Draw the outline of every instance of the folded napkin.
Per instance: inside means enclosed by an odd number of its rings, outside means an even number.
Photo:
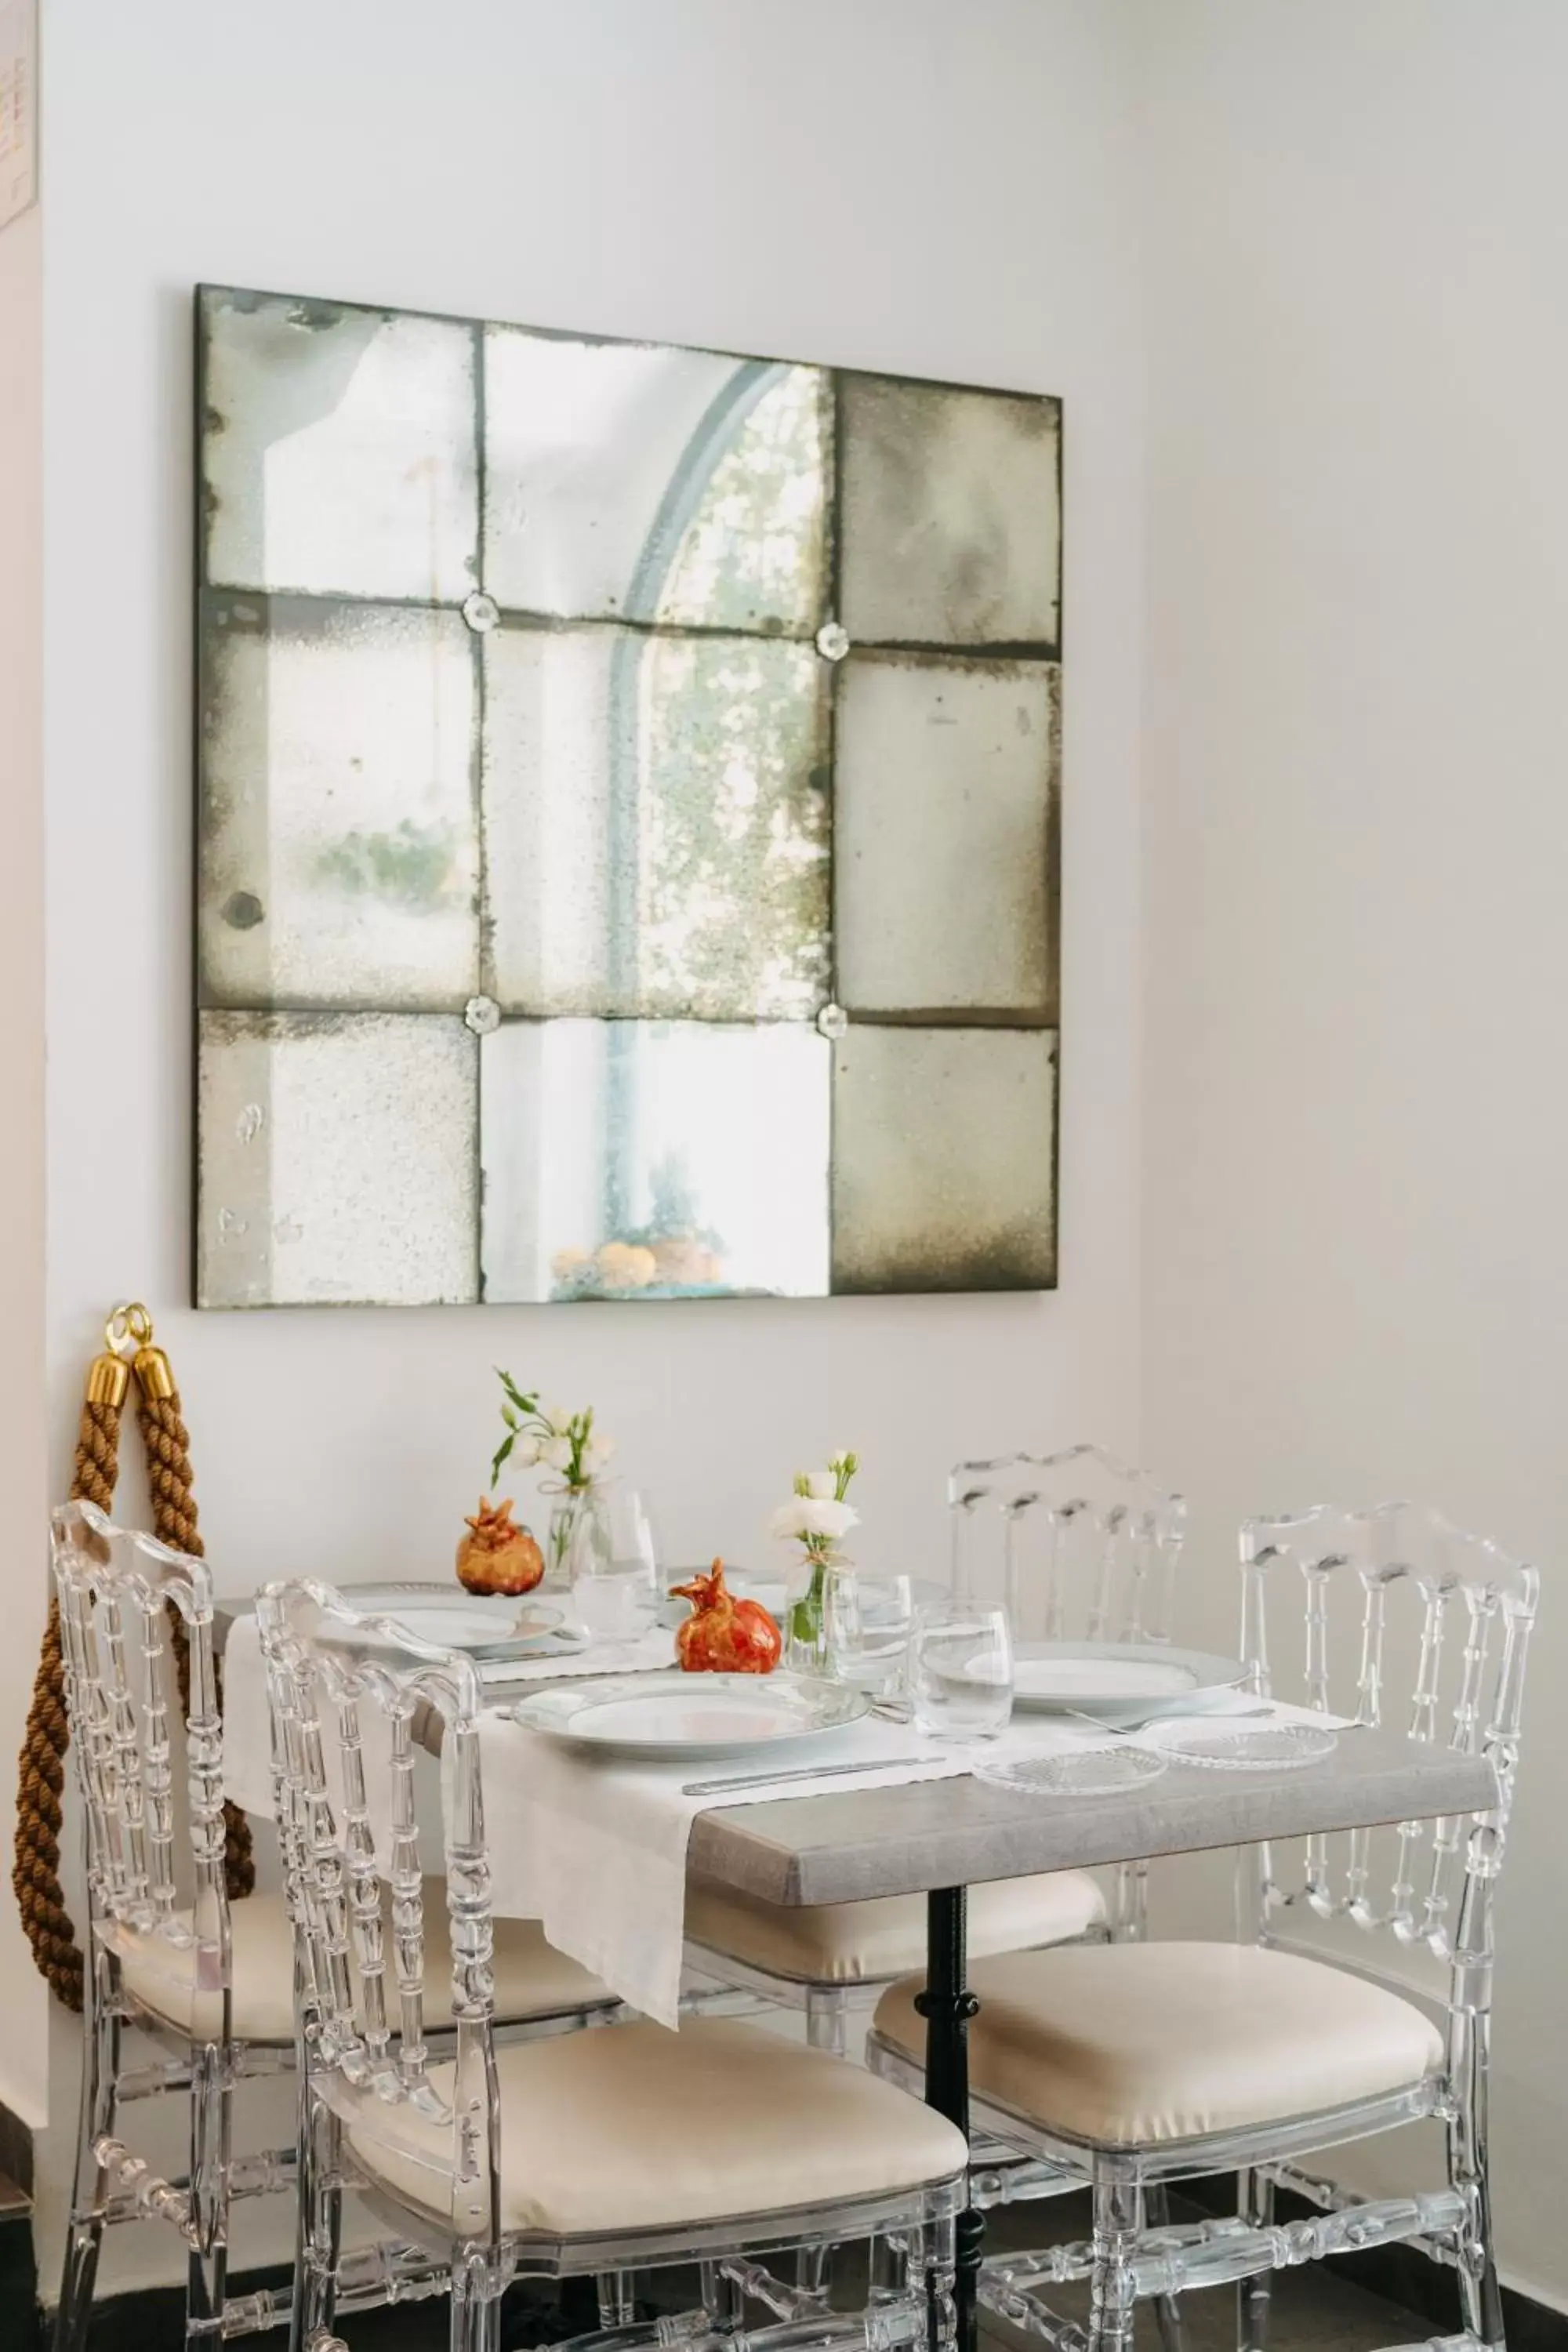
[[[682,1964],[688,1847],[693,1821],[705,1809],[963,1776],[972,1769],[972,1751],[927,1748],[911,1726],[868,1717],[821,1741],[782,1750],[773,1761],[776,1775],[837,1763],[886,1767],[798,1780],[769,1780],[763,1758],[658,1764],[590,1754],[517,1723],[506,1713],[489,1710],[480,1721],[480,1752],[494,1906],[498,1913],[540,1919],[550,1943],[589,1968],[631,2005],[662,2025],[677,2027]],[[688,1794],[688,1783],[753,1773],[748,1786],[706,1795]]]

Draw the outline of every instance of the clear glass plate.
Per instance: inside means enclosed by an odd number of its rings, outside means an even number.
[[[1304,1767],[1331,1753],[1337,1743],[1338,1733],[1332,1728],[1300,1723],[1226,1729],[1221,1718],[1211,1726],[1193,1723],[1152,1726],[1146,1736],[1169,1759],[1212,1769],[1276,1770]]]
[[[1167,1768],[1167,1759],[1128,1742],[1054,1754],[976,1763],[973,1778],[1027,1796],[1115,1794],[1133,1790],[1161,1776]]]

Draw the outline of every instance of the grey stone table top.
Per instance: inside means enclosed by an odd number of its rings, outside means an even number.
[[[1496,1780],[1489,1761],[1408,1740],[1395,1733],[1357,1728],[1342,1732],[1333,1751],[1319,1762],[1279,1771],[1225,1771],[1173,1763],[1163,1777],[1126,1794],[1026,1799],[966,1777],[863,1791],[794,1797],[704,1811],[693,1822],[688,1858],[691,1873],[783,1906],[810,1906],[898,1895],[1075,1867],[1087,1867],[1281,1838],[1481,1811],[1496,1801]],[[416,1727],[430,1752],[439,1749],[440,1720],[430,1714]],[[237,1606],[217,1611],[219,1641]]]
[[[1381,1730],[1350,1729],[1321,1762],[1276,1771],[1226,1771],[1173,1763],[1161,1778],[1126,1794],[1026,1799],[967,1777],[859,1791],[796,1796],[703,1811],[693,1822],[689,1850],[690,1873],[785,1906],[824,1905],[1283,1838],[1487,1810],[1497,1799],[1491,1764]],[[416,1725],[416,1735],[433,1754],[440,1748],[441,1724],[432,1712]]]
[[[805,1906],[868,1898],[1073,1867],[1085,1867],[1292,1836],[1481,1811],[1496,1802],[1496,1782],[1490,1763],[1379,1731],[1343,1731],[1332,1754],[1311,1765],[1274,1772],[1225,1771],[1173,1764],[1163,1776],[1130,1793],[1026,1799],[967,1778],[706,1811],[693,1823],[689,1858],[692,1872],[782,1905]]]

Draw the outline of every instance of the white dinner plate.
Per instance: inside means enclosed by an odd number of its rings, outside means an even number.
[[[438,1647],[466,1653],[482,1661],[536,1658],[575,1654],[586,1646],[584,1636],[566,1628],[563,1610],[530,1595],[468,1595],[459,1585],[410,1580],[342,1588],[344,1598],[356,1609],[393,1618],[421,1641]]]
[[[1083,1713],[1112,1724],[1133,1716],[1142,1719],[1176,1709],[1187,1711],[1236,1688],[1246,1676],[1243,1661],[1165,1645],[1100,1643],[1023,1642],[1016,1646],[1015,1667],[1015,1705],[1023,1712]]]
[[[510,1711],[519,1723],[579,1747],[639,1760],[688,1761],[780,1749],[823,1738],[867,1715],[871,1705],[868,1696],[840,1684],[779,1672],[765,1676],[660,1670],[630,1677],[612,1676],[542,1690],[517,1702]]]

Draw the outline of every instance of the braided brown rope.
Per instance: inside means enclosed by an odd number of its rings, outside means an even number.
[[[68,1744],[58,1601],[51,1599],[20,1757],[12,1885],[37,1967],[63,2004],[75,2011],[82,2006],[84,1963],[58,1877],[65,1759]],[[185,1428],[165,1357],[146,1348],[137,1359],[138,1417],[146,1445],[155,1530],[163,1542],[202,1557]],[[124,1385],[123,1366],[101,1357],[94,1366],[81,1415],[70,1495],[109,1512],[115,1491]],[[256,1883],[250,1830],[243,1813],[226,1804],[226,1875],[231,1900],[248,1895]],[[172,1640],[183,1706],[188,1706],[189,1660],[184,1622],[171,1610]]]
[[[12,1885],[37,1966],[58,1998],[71,2010],[81,2008],[83,1963],[58,1877],[62,1801],[68,1729],[63,1698],[63,1674],[58,1601],[51,1597],[19,1761],[17,1812]],[[106,1512],[111,1505],[117,1475],[121,1405],[90,1399],[83,1403],[71,1490],[72,1498],[90,1500]]]

